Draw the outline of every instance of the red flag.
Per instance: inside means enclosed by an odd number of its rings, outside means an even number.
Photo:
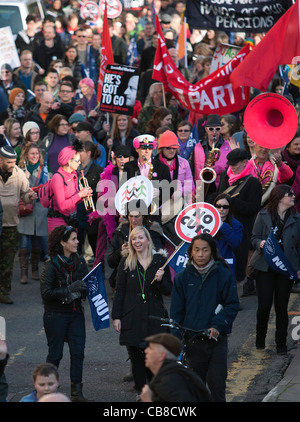
[[[100,102],[101,96],[104,77],[105,72],[107,64],[114,64],[114,60],[112,47],[109,29],[107,14],[107,5],[105,0],[105,7],[104,11],[103,24],[102,41],[100,55],[101,56],[100,61],[100,67],[98,83],[97,98],[98,103]]]
[[[268,32],[265,36],[232,74],[230,78],[233,86],[247,86],[256,88],[262,91],[266,91],[270,82],[274,76],[279,65],[289,64],[294,63],[293,58],[300,55],[299,6],[299,0],[296,0],[295,4],[288,9],[284,14]]]
[[[233,71],[249,53],[249,45],[246,46],[237,53],[235,57],[226,64],[205,78],[200,80],[195,85],[189,83],[180,72],[171,58],[167,49],[165,41],[158,19],[156,15],[156,26],[158,37],[158,44],[154,61],[154,66],[152,74],[153,79],[162,82],[166,91],[171,92],[180,103],[186,108],[191,111],[204,114],[217,114],[222,115],[234,112],[240,110],[248,104],[249,100],[249,88],[238,87],[233,89],[229,76]]]

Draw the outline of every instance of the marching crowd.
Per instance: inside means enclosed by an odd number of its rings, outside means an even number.
[[[26,16],[27,29],[19,33],[15,41],[21,65],[14,70],[9,63],[1,63],[0,106],[0,306],[13,304],[11,287],[14,259],[18,255],[22,284],[26,285],[30,279],[40,280],[44,311],[44,325],[48,346],[47,364],[34,373],[35,394],[22,401],[36,401],[43,396],[42,382],[53,381],[48,393],[56,391],[59,377],[57,371],[66,338],[70,348],[71,401],[88,401],[81,390],[85,342],[85,324],[81,301],[86,296],[86,285],[82,280],[92,266],[102,262],[103,271],[112,269],[109,280],[113,301],[111,316],[114,328],[120,335],[120,344],[127,347],[138,401],[226,401],[227,339],[240,306],[238,286],[242,286],[242,295],[257,295],[256,349],[264,349],[270,311],[274,301],[276,316],[276,351],[281,354],[287,353],[288,304],[290,292],[300,292],[300,283],[270,268],[263,255],[263,247],[272,229],[281,248],[300,278],[300,131],[283,147],[272,150],[258,145],[247,135],[243,122],[244,110],[226,115],[192,113],[151,77],[157,41],[152,2],[146,2],[139,12],[124,12],[116,19],[108,21],[115,63],[140,67],[139,88],[132,115],[102,113],[99,109],[96,93],[100,65],[101,27],[92,26],[80,16],[78,0],[46,2],[47,13],[41,27],[37,29],[34,15]],[[251,39],[254,48],[264,34],[225,33],[209,30],[190,30],[187,38],[188,66],[179,61],[176,48],[186,1],[153,0],[171,57],[185,79],[192,84],[209,75],[213,54],[220,41],[242,46]],[[199,199],[217,207],[221,221],[220,229],[214,237],[204,232],[195,236],[187,249],[188,265],[177,274],[167,263],[167,258],[182,243],[173,225],[180,210]],[[114,211],[114,199],[119,189],[130,179],[140,174],[153,182],[153,206],[138,198],[127,202],[124,216]],[[192,330],[186,341],[189,369],[174,364],[182,348],[176,332],[168,333],[159,321],[148,317],[171,318]],[[270,92],[285,95],[298,112],[299,88],[291,84],[287,92],[285,83],[276,73],[270,85]],[[5,380],[4,369],[8,352],[0,332],[0,398],[5,399]],[[129,48],[132,37],[136,37],[137,55],[132,59]],[[198,338],[196,330],[209,329],[209,339]],[[87,247],[92,248],[92,263],[84,259]],[[171,296],[170,311],[164,304],[163,295]],[[167,194],[161,181],[166,181],[171,188]]]

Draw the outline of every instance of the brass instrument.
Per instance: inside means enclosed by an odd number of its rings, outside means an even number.
[[[88,196],[90,197],[84,198],[84,203],[86,211],[90,212],[95,211],[95,208],[92,196]],[[79,178],[79,189],[81,190],[85,187],[89,187],[88,182],[86,177],[84,177],[84,173],[82,169],[81,171],[82,177]]]
[[[202,183],[203,186],[204,184],[204,199],[203,197],[204,200],[206,196],[208,191],[209,185],[215,181],[217,175],[213,167],[218,160],[219,160],[221,152],[219,148],[215,148],[215,142],[216,138],[214,135],[214,141],[212,149],[208,152],[205,163],[205,167],[201,170],[199,174],[199,178]],[[199,195],[199,192],[196,194]]]

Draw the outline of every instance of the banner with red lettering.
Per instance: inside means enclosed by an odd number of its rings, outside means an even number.
[[[250,91],[249,87],[233,87],[230,79],[230,75],[250,52],[250,48],[248,44],[240,50],[233,59],[207,77],[199,81],[195,84],[190,84],[182,75],[171,58],[168,52],[158,18],[156,15],[156,26],[158,37],[158,44],[155,57],[152,78],[163,83],[165,91],[170,92],[176,97],[181,104],[189,110],[207,115],[212,114],[224,115],[235,112],[240,110],[248,104],[250,99]]]

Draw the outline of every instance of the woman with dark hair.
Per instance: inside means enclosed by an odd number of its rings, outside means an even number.
[[[82,301],[86,296],[86,285],[83,279],[88,274],[88,268],[84,258],[79,256],[77,252],[78,242],[76,228],[69,226],[58,226],[51,233],[48,240],[50,260],[46,262],[44,269],[41,275],[41,294],[44,306],[44,313],[43,320],[48,346],[48,353],[46,361],[53,364],[58,368],[63,355],[64,342],[68,343],[70,354],[71,401],[81,402],[88,401],[82,394],[82,377],[85,343],[86,337],[84,311],[82,305]]]
[[[128,242],[129,248],[119,264],[117,279],[116,295],[113,301],[112,317],[114,329],[120,333],[119,345],[126,345],[132,366],[132,370],[136,391],[139,396],[143,388],[151,374],[147,373],[145,366],[144,350],[146,346],[145,338],[150,335],[166,331],[164,327],[161,327],[159,322],[149,318],[150,315],[160,317],[165,319],[168,315],[162,296],[171,294],[172,286],[169,266],[163,267],[167,259],[159,253],[153,252],[153,245],[150,234],[146,228],[141,226],[137,226],[131,231]]]
[[[50,121],[48,125],[50,132],[42,139],[41,146],[44,158],[47,164],[49,169],[53,174],[57,171],[59,167],[58,160],[58,156],[61,150],[65,147],[70,146],[75,138],[73,134],[68,134],[69,128],[68,118],[60,114],[56,114]]]
[[[169,126],[170,130],[172,127],[172,114],[170,110],[166,108],[162,107],[160,107],[154,111],[153,116],[148,122],[146,126],[146,130],[145,133],[155,136],[156,134],[157,129],[163,126]]]
[[[260,349],[264,349],[267,332],[269,317],[274,299],[274,304],[276,316],[276,329],[275,340],[277,353],[284,354],[288,351],[286,343],[288,323],[288,316],[287,309],[290,295],[293,285],[293,281],[287,276],[276,272],[270,268],[263,254],[263,247],[271,231],[273,232],[277,241],[291,265],[300,277],[300,238],[298,234],[300,229],[300,216],[295,210],[295,195],[291,187],[282,183],[272,189],[267,205],[258,213],[253,228],[251,241],[255,251],[250,261],[250,265],[255,271],[256,286],[258,301],[256,335],[256,348]]]
[[[215,238],[220,256],[224,258],[232,272],[234,281],[236,281],[235,276],[235,261],[236,263],[235,250],[238,248],[242,241],[244,228],[242,224],[236,219],[233,216],[232,204],[230,195],[224,193],[217,196],[214,201],[214,205],[217,209],[220,215],[222,224]]]
[[[114,116],[109,138],[105,142],[104,146],[107,148],[111,148],[112,151],[115,151],[118,146],[123,145],[127,145],[131,150],[131,155],[136,158],[137,156],[136,150],[133,146],[133,142],[134,138],[138,136],[139,132],[133,127],[130,116],[119,114],[115,114]]]
[[[48,214],[48,230],[49,234],[55,227],[62,225],[67,225],[71,223],[77,226],[77,204],[92,195],[94,191],[89,187],[84,187],[80,190],[79,188],[77,172],[80,162],[80,152],[82,149],[82,143],[77,140],[72,146],[67,146],[60,151],[58,158],[59,169],[53,176],[51,180],[50,192],[52,196],[51,205]]]
[[[194,237],[188,249],[189,262],[185,269],[175,276],[171,298],[170,317],[180,324],[194,330],[209,329],[210,335],[210,340],[202,340],[193,335],[188,339],[186,351],[189,365],[202,379],[208,386],[214,401],[222,402],[226,401],[225,396],[227,372],[227,336],[232,330],[232,325],[238,311],[239,303],[236,287],[231,272],[223,259],[218,254],[216,241],[208,233],[203,233]]]

